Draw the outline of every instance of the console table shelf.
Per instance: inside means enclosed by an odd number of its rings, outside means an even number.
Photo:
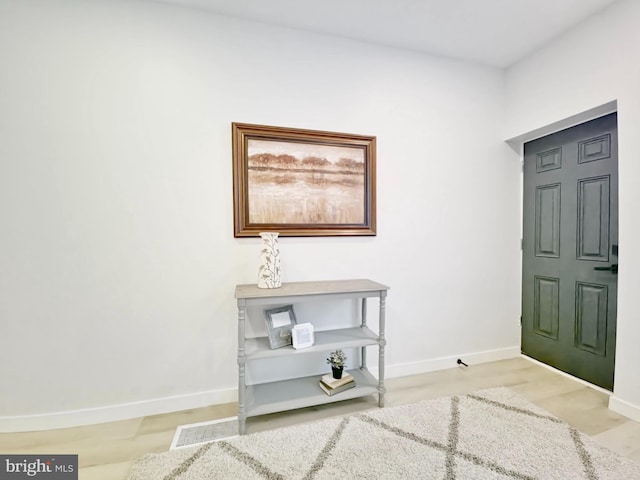
[[[275,349],[271,349],[267,338],[263,337],[246,339],[245,346],[245,352],[247,360],[251,360],[263,358],[270,358],[293,355],[300,355],[312,352],[321,352],[330,349],[343,349],[378,344],[378,335],[366,327],[354,327],[350,328],[314,332],[315,341],[313,346],[301,350],[297,350],[290,346]]]
[[[339,393],[334,396],[330,396],[323,392],[318,385],[319,376],[317,375],[261,384],[247,386],[247,416],[254,416],[317,405],[374,394],[378,392],[378,381],[369,371],[356,369],[348,371],[353,376],[356,383],[356,387]]]
[[[384,354],[386,342],[384,334],[386,295],[389,287],[370,280],[369,279],[284,283],[280,289],[262,289],[254,285],[237,285],[235,293],[238,309],[238,349],[239,385],[238,393],[239,407],[238,419],[240,434],[246,433],[246,417],[254,416],[334,402],[378,393],[378,403],[381,408],[384,404]],[[264,306],[277,304],[296,303],[318,299],[329,301],[344,299],[361,299],[361,326],[316,331],[314,346],[298,350],[291,346],[271,349],[267,337],[245,338],[245,324],[248,306]],[[330,397],[321,390],[318,384],[321,375],[304,376],[266,383],[246,384],[246,369],[251,362],[278,358],[290,361],[300,355],[348,348],[360,348],[360,367],[349,371],[354,377],[357,386]],[[367,326],[367,298],[379,298],[378,334]],[[366,346],[378,345],[378,376],[377,380],[366,368]]]

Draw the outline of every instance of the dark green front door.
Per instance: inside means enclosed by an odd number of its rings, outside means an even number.
[[[527,143],[524,150],[522,353],[608,390],[613,390],[616,326],[618,243],[617,117],[614,113]]]

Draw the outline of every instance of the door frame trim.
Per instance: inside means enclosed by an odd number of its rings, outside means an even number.
[[[613,100],[604,104],[566,118],[538,128],[526,133],[521,134],[506,140],[506,143],[520,156],[520,160],[523,161],[523,145],[528,142],[557,132],[595,119],[618,111],[617,100]]]

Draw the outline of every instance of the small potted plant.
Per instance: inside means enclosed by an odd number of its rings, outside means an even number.
[[[331,365],[333,377],[334,379],[341,379],[347,357],[342,350],[336,350],[330,354],[329,358],[327,358],[327,363]]]

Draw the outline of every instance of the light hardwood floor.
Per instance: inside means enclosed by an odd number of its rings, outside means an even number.
[[[506,386],[622,455],[640,463],[640,424],[608,410],[608,395],[523,358],[500,361],[387,380],[386,406],[394,406],[437,397],[468,393],[479,389]],[[124,479],[132,462],[146,453],[167,451],[177,426],[233,416],[237,413],[237,404],[224,404],[211,407],[90,426],[40,432],[0,434],[0,453],[32,454],[67,453],[79,454],[80,480],[115,480]],[[248,433],[376,408],[377,397],[370,397],[247,419]]]

